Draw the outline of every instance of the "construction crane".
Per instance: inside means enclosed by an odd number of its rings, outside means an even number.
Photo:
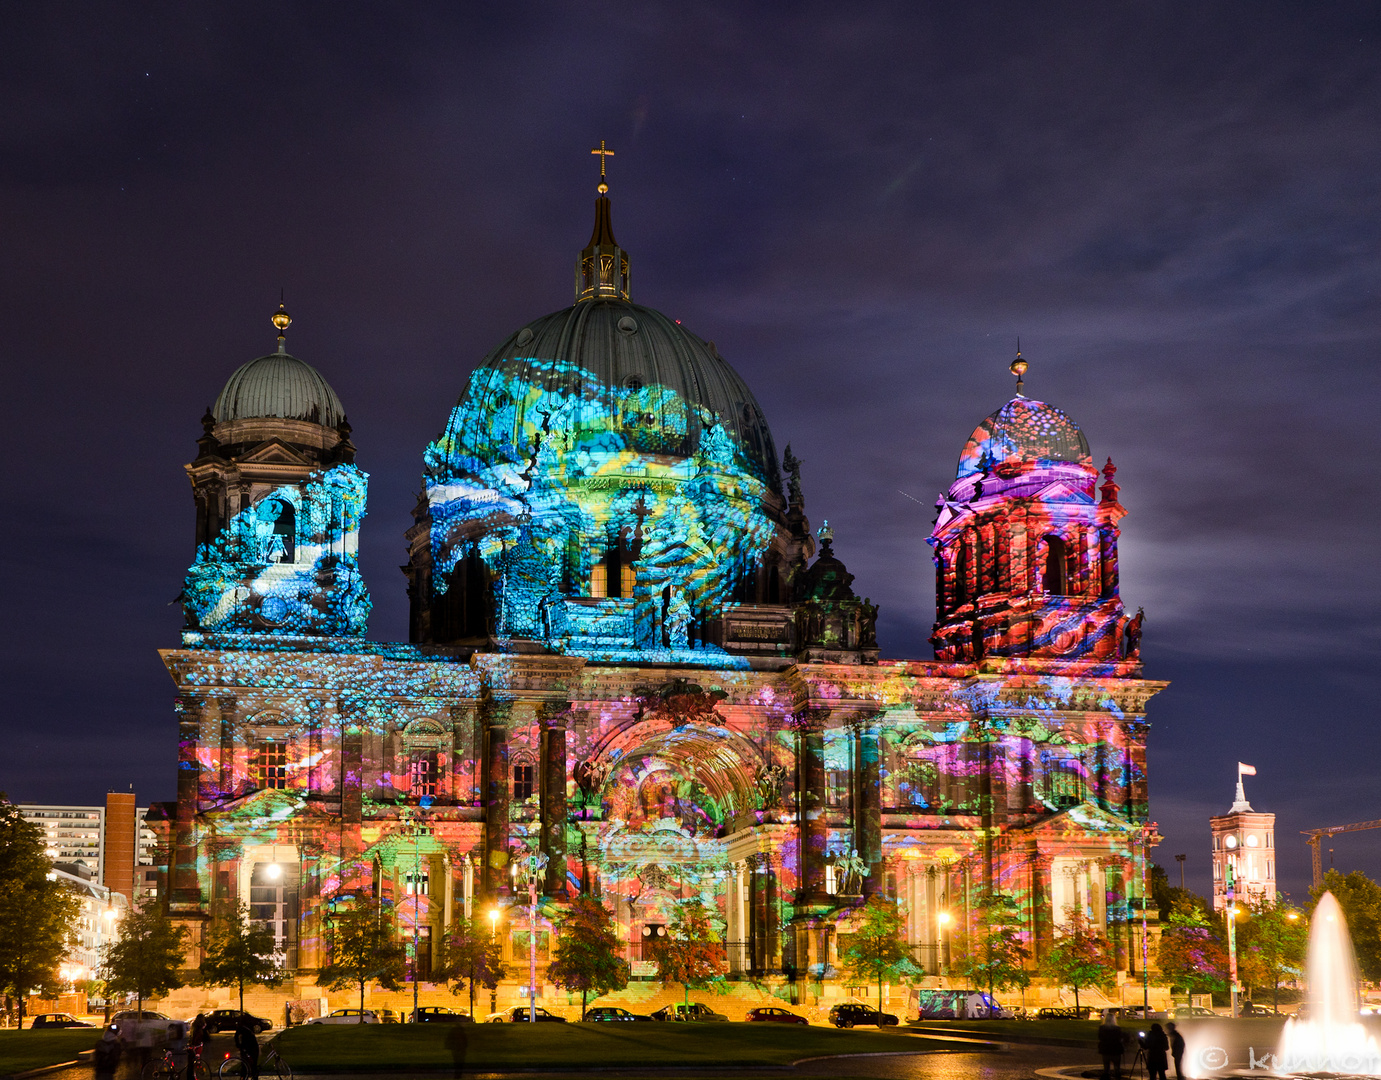
[[[1381,819],[1351,824],[1300,832],[1307,837],[1307,842],[1312,848],[1313,887],[1317,888],[1323,883],[1322,849],[1323,838],[1342,833],[1381,828]]]

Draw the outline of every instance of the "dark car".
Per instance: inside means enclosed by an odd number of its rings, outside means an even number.
[[[711,1010],[706,1004],[694,1003],[679,1003],[667,1005],[651,1014],[652,1020],[668,1022],[728,1022],[728,1016]]]
[[[651,1016],[633,1014],[622,1008],[609,1006],[589,1007],[584,1018],[588,1022],[635,1022],[642,1021],[651,1022]]]
[[[752,1009],[748,1012],[745,1019],[750,1022],[768,1022],[807,1025],[809,1022],[804,1018],[778,1007],[760,1007]]]
[[[271,1021],[262,1018],[256,1017],[249,1013],[231,1009],[216,1009],[206,1014],[207,1029],[208,1033],[216,1033],[236,1030],[242,1016],[252,1025],[256,1033],[261,1033],[270,1029],[273,1025]]]
[[[507,1010],[491,1014],[485,1022],[491,1023],[515,1023],[530,1022],[529,1006],[518,1006]],[[542,1007],[536,1007],[536,1022],[548,1022],[567,1023],[566,1019],[551,1013]]]
[[[881,1012],[872,1006],[860,1003],[842,1003],[831,1008],[828,1018],[829,1022],[839,1028],[850,1028],[860,1025],[874,1025],[879,1027],[899,1025],[898,1016]]]
[[[409,1022],[416,1023],[468,1023],[473,1022],[469,1015],[455,1012],[445,1007],[427,1006],[429,1007],[420,1007],[410,1015]]]
[[[1039,1019],[1089,1019],[1092,1014],[1092,1007],[1086,1006],[1075,1007],[1070,1006],[1066,1007],[1051,1007],[1041,1008],[1038,1013]]]
[[[90,1028],[95,1026],[80,1020],[67,1013],[47,1013],[36,1015],[33,1019],[31,1027],[35,1029],[72,1028]]]

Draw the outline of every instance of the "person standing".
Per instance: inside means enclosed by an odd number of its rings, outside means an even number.
[[[206,1016],[202,1013],[198,1013],[192,1023],[188,1039],[188,1053],[187,1080],[195,1080],[195,1067],[197,1062],[203,1060],[204,1048],[208,1035],[208,1022]]]
[[[1169,1042],[1165,1032],[1159,1023],[1153,1023],[1146,1037],[1145,1045],[1148,1080],[1166,1080],[1168,1061]]]
[[[114,1080],[121,1056],[118,1026],[111,1024],[106,1027],[100,1040],[96,1045],[93,1056],[94,1071],[96,1080]]]
[[[1117,1022],[1115,1009],[1104,1010],[1102,1022],[1098,1030],[1098,1049],[1103,1061],[1102,1080],[1120,1080],[1123,1051],[1123,1034]]]
[[[1175,1069],[1176,1080],[1183,1080],[1184,1076],[1182,1061],[1185,1050],[1185,1041],[1173,1022],[1167,1022],[1166,1028],[1168,1033],[1170,1050]]]
[[[246,1014],[240,1013],[235,1031],[235,1044],[244,1065],[244,1074],[247,1080],[259,1080],[259,1046],[254,1024]]]

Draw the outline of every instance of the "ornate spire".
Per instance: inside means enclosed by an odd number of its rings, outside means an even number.
[[[292,320],[290,316],[286,311],[280,296],[280,303],[278,309],[273,315],[271,321],[278,331],[278,353],[282,354],[286,352],[285,341],[285,333]]]
[[[1018,337],[1016,358],[1010,363],[1009,368],[1016,377],[1017,381],[1016,386],[1016,392],[1018,396],[1023,396],[1023,389],[1024,387],[1023,376],[1028,367],[1028,362],[1022,358],[1020,347],[1020,342]]]
[[[590,242],[579,256],[576,268],[575,283],[577,301],[601,298],[629,300],[629,267],[627,253],[619,248],[612,232],[611,213],[606,170],[606,159],[614,155],[614,151],[607,149],[603,140],[599,147],[590,152],[600,157],[600,181],[597,188],[595,223]]]

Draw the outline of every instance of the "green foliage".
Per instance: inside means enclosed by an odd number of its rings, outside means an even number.
[[[1107,942],[1097,934],[1085,912],[1077,906],[1070,906],[1066,911],[1068,920],[1066,925],[1056,928],[1052,947],[1040,964],[1040,973],[1073,990],[1077,1008],[1080,988],[1110,989],[1115,981],[1115,965]]]
[[[1278,1007],[1280,1000],[1280,982],[1298,978],[1301,974],[1308,941],[1308,922],[1300,910],[1285,902],[1283,896],[1277,893],[1272,903],[1257,897],[1242,905],[1246,917],[1239,920],[1237,935],[1239,978],[1254,990],[1271,987],[1273,1007]]]
[[[589,996],[598,996],[626,988],[631,976],[630,964],[618,954],[621,949],[612,917],[602,903],[589,897],[579,896],[557,923],[557,944],[553,960],[546,975],[552,983],[567,990],[581,992],[581,1017],[583,1021]]]
[[[217,921],[209,932],[197,978],[198,983],[205,986],[237,986],[239,994],[239,1007],[242,1012],[245,983],[270,987],[279,985],[283,981],[284,973],[274,956],[274,936],[266,926],[250,923],[248,907],[241,903],[232,914]]]
[[[681,983],[684,989],[683,999],[687,1004],[690,988],[702,988],[723,977],[727,969],[723,953],[723,946],[713,931],[709,911],[701,901],[694,899],[685,901],[679,905],[668,928],[668,937],[652,941],[649,949],[660,979],[665,983]]]
[[[389,990],[400,990],[404,973],[406,952],[396,933],[391,912],[372,896],[359,896],[351,907],[336,914],[328,931],[330,960],[318,973],[318,984],[330,990],[358,989],[361,1012],[364,1008],[365,986],[372,981]]]
[[[1025,989],[1031,983],[1031,974],[1026,967],[1030,954],[1022,940],[1021,931],[1022,921],[1020,911],[1014,899],[994,891],[984,890],[975,905],[979,925],[973,950],[954,965],[955,972],[975,986],[986,986],[990,994],[996,989]]]
[[[458,917],[447,934],[443,948],[443,978],[453,982],[452,993],[457,995],[468,988],[470,1016],[474,1016],[474,1000],[476,985],[493,990],[508,973],[502,961],[502,944],[494,932],[485,930],[473,921]]]
[[[1329,869],[1320,888],[1311,890],[1312,902],[1309,907],[1311,915],[1315,904],[1324,892],[1332,892],[1343,911],[1356,954],[1359,972],[1363,979],[1370,982],[1381,981],[1381,886],[1358,870],[1345,875]]]
[[[1204,918],[1203,925],[1207,925],[1211,915],[1211,907],[1207,899],[1186,888],[1171,885],[1165,869],[1157,864],[1151,863],[1149,869],[1149,889],[1152,902],[1158,910],[1160,920],[1163,924],[1169,922],[1173,911],[1193,907],[1200,911]]]
[[[80,910],[78,899],[63,885],[46,877],[53,864],[47,855],[40,830],[24,820],[15,806],[0,796],[0,991],[19,998],[21,1010],[27,992],[54,981],[56,969],[74,935],[74,926]]]
[[[1223,991],[1228,986],[1228,956],[1222,938],[1207,913],[1188,897],[1178,896],[1171,899],[1156,958],[1160,979],[1175,987],[1183,988],[1191,993],[1210,993]]]
[[[134,993],[138,1000],[138,1008],[142,1009],[144,998],[178,989],[185,985],[184,958],[187,931],[174,925],[161,909],[150,906],[126,917],[121,925],[119,938],[105,948],[103,959],[107,985],[111,993]]]
[[[859,924],[840,956],[845,974],[860,982],[876,982],[878,987],[878,1009],[882,1008],[882,980],[917,971],[903,946],[904,924],[899,905],[876,893],[858,912]]]

